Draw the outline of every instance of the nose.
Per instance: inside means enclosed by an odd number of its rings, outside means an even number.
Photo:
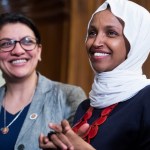
[[[25,53],[25,51],[21,46],[19,42],[16,42],[15,46],[13,50],[11,52],[12,55],[21,55]]]
[[[98,33],[96,37],[95,35],[95,38],[93,42],[93,46],[98,47],[100,47],[104,45],[104,38],[105,38],[103,33],[99,33],[99,35]]]

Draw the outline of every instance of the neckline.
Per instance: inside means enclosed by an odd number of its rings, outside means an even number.
[[[14,115],[14,118],[7,126],[6,122],[7,124],[7,116],[6,118],[7,115],[5,107],[6,96],[6,92],[5,94],[5,98],[4,96],[3,102],[4,116],[4,125],[1,129],[1,131],[3,134],[7,134],[9,132],[9,128],[19,117],[23,111],[24,109],[28,104],[23,107],[22,108],[19,112],[15,113],[17,115]],[[29,102],[30,104],[34,96],[35,90],[34,91],[31,97],[30,98]],[[12,115],[11,113],[7,111],[8,113]]]
[[[10,113],[9,111],[5,110],[7,115],[14,116],[15,116],[23,109],[20,110],[14,114]],[[25,106],[24,109],[25,109],[30,106],[31,102]],[[1,107],[1,112],[3,110],[4,113],[4,109],[5,109],[3,105]]]
[[[91,123],[87,132],[82,138],[89,143],[90,143],[91,139],[92,139],[97,135],[100,125],[101,125],[105,122],[112,111],[117,105],[119,103],[115,103],[117,104],[114,104],[103,109],[101,113],[100,112],[100,117],[99,117],[94,121]],[[77,133],[79,129],[83,124],[87,123],[87,122],[92,116],[94,108],[90,106],[86,112],[80,120],[74,125],[72,129]]]

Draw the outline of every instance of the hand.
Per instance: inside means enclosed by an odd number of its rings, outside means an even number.
[[[77,135],[75,132],[74,132],[69,124],[69,122],[67,120],[63,120],[61,123],[62,128],[62,132],[66,135],[74,147],[75,150],[84,150],[82,149],[90,150],[94,150],[94,149],[91,145],[84,141],[81,137],[83,137],[89,128],[89,124],[86,123],[82,125],[78,131]],[[53,129],[56,129],[52,127],[55,127],[51,125],[50,127]]]
[[[88,130],[89,126],[88,124],[85,124],[80,128],[78,133],[77,134],[72,130],[70,125],[69,124],[67,120],[63,120],[61,123],[61,125],[53,124],[48,124],[50,125],[48,126],[56,132],[55,136],[54,134],[49,137],[50,139],[50,141],[48,141],[48,137],[45,137],[41,138],[40,143],[40,147],[43,148],[52,148],[56,149],[59,148],[63,150],[78,150],[83,149],[90,150],[94,150],[94,148],[83,140],[81,137],[84,135],[87,130]],[[82,144],[82,148],[81,146]]]
[[[58,148],[51,142],[47,136],[44,136],[44,134],[42,132],[39,137],[39,148],[40,148],[44,150],[46,150],[47,148],[47,150],[51,148],[56,149]]]
[[[62,132],[62,128],[61,126],[56,124],[51,124],[50,122],[49,126],[51,129],[51,126],[53,130],[54,128],[55,134],[52,133],[54,132],[51,132],[52,134],[49,133],[48,136],[44,136],[41,132],[39,139],[39,147],[46,150],[47,148],[47,150],[51,148],[52,149],[59,149],[57,148],[64,150],[74,150],[74,149],[71,143],[68,139]]]

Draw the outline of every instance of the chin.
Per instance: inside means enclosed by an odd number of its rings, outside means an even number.
[[[94,66],[92,66],[93,70],[98,73],[101,73],[106,71],[106,69]]]

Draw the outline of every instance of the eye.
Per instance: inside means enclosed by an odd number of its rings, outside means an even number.
[[[108,32],[107,30],[107,35],[108,37],[112,37],[112,38],[117,36],[118,34],[116,31],[110,30]]]
[[[88,32],[88,37],[92,37],[96,36],[97,33],[93,30],[92,30]]]
[[[14,43],[14,41],[12,40],[1,40],[0,43],[0,47],[3,48],[11,47]]]
[[[36,39],[29,37],[24,37],[21,41],[20,40],[21,44],[25,45],[29,45],[36,44]]]

